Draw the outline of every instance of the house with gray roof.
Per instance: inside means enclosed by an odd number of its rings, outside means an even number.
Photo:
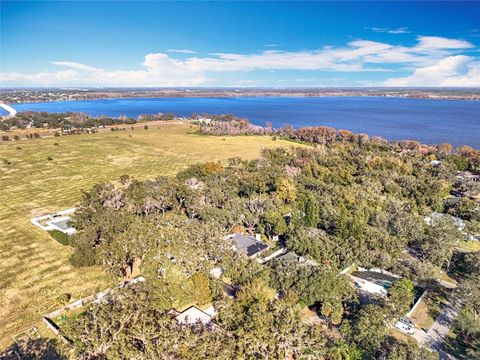
[[[259,234],[255,237],[247,234],[234,234],[226,237],[226,240],[231,243],[235,251],[243,253],[247,256],[251,258],[255,258],[268,248],[267,244],[261,240]]]

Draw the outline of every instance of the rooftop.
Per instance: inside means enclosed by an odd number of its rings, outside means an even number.
[[[398,280],[399,278],[391,275],[375,271],[370,271],[366,270],[368,271],[356,271],[351,274],[351,275],[374,283],[382,286],[386,284],[390,285],[394,282]]]
[[[212,316],[194,306],[192,306],[187,309],[175,317],[175,319],[179,324],[184,325],[192,325],[196,324],[200,322],[205,325],[209,324],[212,320]]]
[[[257,239],[252,236],[241,234],[236,234],[231,237],[227,238],[232,241],[237,250],[244,253],[249,257],[253,256],[268,248],[268,245],[262,241]]]

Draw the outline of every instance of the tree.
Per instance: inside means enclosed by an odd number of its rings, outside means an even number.
[[[275,184],[276,192],[279,198],[286,203],[293,203],[295,200],[297,195],[295,186],[292,180],[291,179],[283,178],[278,178]]]
[[[374,354],[379,348],[388,332],[388,329],[386,325],[386,315],[384,309],[378,305],[368,304],[361,309],[353,325],[353,337],[358,346],[368,354]]]
[[[264,214],[262,221],[267,231],[270,236],[279,235],[284,235],[288,230],[287,225],[283,216],[280,212],[276,211],[269,211]]]
[[[402,279],[394,282],[388,293],[389,298],[389,302],[391,306],[393,313],[399,316],[403,315],[408,312],[413,302],[415,295],[415,291],[413,282],[406,278]]]
[[[362,360],[362,352],[358,348],[353,345],[350,345],[343,342],[337,342],[327,350],[327,359],[332,360]]]
[[[307,226],[312,227],[317,227],[317,226],[319,222],[319,209],[318,204],[314,195],[315,194],[309,193],[306,197],[304,208],[305,210],[305,222]]]
[[[204,305],[210,303],[212,299],[212,291],[210,290],[209,281],[208,277],[204,274],[199,272],[194,274],[191,278],[192,286],[194,294],[194,299],[198,305]]]
[[[439,358],[438,353],[432,352],[425,348],[419,347],[418,345],[407,342],[399,341],[392,337],[387,337],[387,338],[382,347],[379,354],[377,354],[377,359],[394,360],[438,360]]]
[[[449,268],[455,245],[462,240],[462,235],[456,228],[452,220],[446,217],[443,217],[431,226],[426,226],[424,237],[417,242],[417,245],[421,251],[424,259],[426,259],[435,265],[442,267]]]

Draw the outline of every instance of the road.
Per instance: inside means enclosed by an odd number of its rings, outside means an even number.
[[[10,114],[6,116],[2,116],[2,119],[7,119],[11,117],[14,117],[17,113],[17,111],[13,108],[6,104],[2,103],[0,103],[0,108],[2,108]]]

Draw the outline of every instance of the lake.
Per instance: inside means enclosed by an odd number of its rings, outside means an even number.
[[[324,125],[342,129],[347,129],[357,133],[366,133],[372,136],[378,135],[390,140],[413,139],[429,144],[448,142],[454,145],[468,145],[480,148],[480,101],[440,100],[371,97],[303,97],[299,98],[279,97],[243,97],[241,98],[148,98],[126,99],[106,99],[82,101],[61,101],[55,102],[15,104],[16,111],[81,112],[96,116],[100,115],[115,116],[125,115],[131,117],[162,112],[172,112],[179,116],[188,116],[194,113],[224,114],[228,113],[247,118],[254,124],[263,125],[268,121],[273,123],[274,127],[280,127],[288,123],[295,127]]]

